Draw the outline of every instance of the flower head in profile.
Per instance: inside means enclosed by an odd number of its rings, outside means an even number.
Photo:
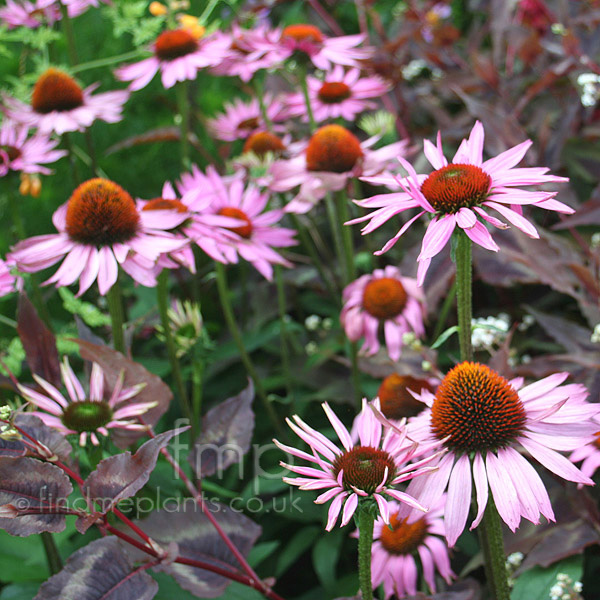
[[[449,240],[455,228],[461,229],[476,244],[493,251],[500,250],[484,224],[503,229],[509,227],[505,222],[488,213],[490,208],[532,238],[540,237],[533,224],[523,216],[522,206],[528,205],[564,213],[574,212],[571,208],[554,199],[556,192],[530,191],[520,188],[525,186],[568,181],[567,178],[547,174],[548,168],[516,168],[533,142],[528,140],[488,160],[483,161],[484,130],[481,122],[476,122],[468,139],[463,139],[450,164],[443,154],[440,133],[436,145],[424,140],[424,153],[435,170],[428,175],[420,174],[401,156],[397,158],[408,173],[407,177],[398,177],[387,174],[364,179],[378,185],[382,184],[401,191],[388,194],[381,194],[355,203],[362,207],[377,209],[369,214],[351,221],[346,224],[370,221],[362,230],[363,235],[370,233],[398,214],[411,209],[418,210],[383,247],[377,254],[386,253],[417,219],[427,214],[431,216],[418,258],[418,282],[422,285],[431,260],[439,253]]]
[[[315,121],[321,123],[329,119],[343,118],[352,122],[358,114],[366,110],[375,108],[376,104],[369,99],[379,98],[390,89],[390,85],[379,77],[361,77],[360,70],[356,68],[346,70],[337,64],[330,72],[326,73],[322,80],[313,76],[307,76],[307,83],[311,107]],[[301,116],[304,121],[308,122],[306,102],[302,93],[295,93],[287,96],[285,100],[286,110],[286,115],[290,117]]]
[[[390,501],[390,524],[386,525],[380,517],[374,524],[371,568],[373,589],[383,584],[385,600],[393,596],[400,598],[416,595],[418,587],[418,564],[420,563],[424,578],[432,593],[436,593],[435,576],[436,570],[449,584],[454,575],[450,565],[448,546],[442,538],[445,534],[443,515],[445,497],[428,512],[411,519],[399,516],[400,505],[394,501]]]
[[[418,337],[422,337],[425,332],[423,321],[424,311],[424,297],[413,278],[402,277],[398,268],[389,266],[384,269],[377,269],[371,274],[363,275],[346,287],[343,292],[343,305],[340,320],[349,339],[355,341],[366,338],[361,351],[369,355],[376,354],[380,347],[379,338],[380,329],[383,330],[388,354],[392,360],[397,361],[401,354],[404,334],[412,332]]]
[[[64,259],[58,271],[44,283],[55,283],[57,287],[68,286],[79,280],[79,295],[83,294],[97,279],[100,294],[104,296],[117,280],[119,266],[140,284],[151,287],[156,285],[154,265],[160,255],[180,248],[187,243],[165,231],[181,223],[187,215],[172,211],[138,211],[135,202],[123,188],[110,180],[95,178],[82,183],[73,193],[69,200],[55,211],[52,220],[59,233],[38,236],[18,242],[9,256],[21,272],[36,272],[51,266]]]
[[[374,501],[384,523],[389,524],[391,515],[388,497],[423,512],[428,509],[408,494],[399,490],[395,486],[424,474],[430,469],[425,465],[438,457],[437,453],[421,461],[407,464],[416,451],[416,445],[406,441],[405,431],[392,426],[379,411],[377,400],[371,407],[364,399],[361,413],[356,417],[354,427],[358,435],[358,443],[354,443],[349,432],[326,402],[321,405],[342,444],[341,449],[321,433],[309,426],[297,415],[287,421],[292,430],[311,448],[311,454],[275,441],[278,447],[292,456],[308,461],[313,466],[309,467],[281,464],[301,477],[283,479],[289,484],[298,486],[302,490],[326,490],[317,497],[314,503],[321,504],[331,500],[326,530],[332,530],[342,512],[341,526],[346,526],[358,508],[359,499]]]
[[[11,171],[18,171],[22,173],[39,173],[48,174],[52,171],[43,165],[54,162],[66,155],[66,151],[55,149],[60,141],[50,139],[47,135],[39,132],[28,138],[29,127],[5,120],[0,127],[0,178],[6,175]]]
[[[415,423],[421,421],[421,431],[426,432],[419,442],[438,441],[449,451],[438,463],[439,470],[412,482],[407,491],[426,505],[433,506],[447,487],[448,495],[445,507],[446,535],[449,545],[453,546],[465,527],[469,510],[472,485],[474,480],[478,511],[470,529],[481,523],[490,491],[500,516],[513,532],[518,527],[522,517],[537,525],[541,514],[553,522],[554,516],[546,488],[536,470],[521,452],[525,452],[557,476],[577,483],[590,485],[594,483],[559,452],[573,450],[593,440],[599,424],[593,418],[599,407],[586,401],[587,392],[584,386],[577,384],[561,385],[569,374],[559,373],[523,387],[523,379],[507,380],[488,367],[478,363],[462,362],[448,372],[434,394],[423,389],[419,397],[431,408],[414,419]]]
[[[56,68],[49,68],[38,79],[33,89],[30,105],[5,95],[6,114],[13,120],[30,128],[37,128],[40,132],[48,134],[54,132],[59,134],[72,131],[83,131],[96,120],[114,123],[122,120],[122,110],[129,97],[129,92],[123,90],[94,94],[99,84],[94,84],[84,89],[68,74]]]
[[[122,81],[130,81],[129,89],[133,91],[141,89],[149,83],[160,70],[162,83],[165,88],[171,88],[178,82],[189,80],[195,80],[199,70],[206,67],[216,65],[222,60],[227,44],[226,40],[214,37],[198,38],[194,31],[188,28],[182,27],[177,29],[166,30],[159,35],[152,45],[153,56],[132,64],[119,67],[115,72],[116,77]]]
[[[349,130],[339,124],[330,124],[322,127],[315,132],[299,154],[288,160],[277,160],[270,168],[271,179],[270,187],[273,191],[284,192],[300,186],[299,192],[286,207],[286,212],[301,213],[307,212],[330,191],[338,191],[344,188],[351,178],[378,174],[395,161],[398,155],[404,154],[407,145],[406,141],[397,142],[378,149],[372,149],[380,137],[376,136],[362,142]]]
[[[378,389],[377,396],[380,402],[381,411],[388,420],[395,421],[416,417],[428,407],[423,402],[415,398],[413,394],[419,394],[424,389],[430,392],[434,392],[440,381],[432,377],[426,378],[419,378],[408,375],[401,375],[397,373],[392,373],[384,378]]]
[[[93,363],[88,389],[84,388],[74,373],[66,357],[61,365],[61,375],[67,395],[37,375],[33,375],[40,391],[24,385],[19,385],[18,389],[22,396],[38,409],[32,413],[40,418],[45,424],[58,430],[64,434],[78,435],[80,445],[84,446],[89,438],[93,445],[99,445],[98,435],[108,436],[110,429],[117,428],[131,430],[142,430],[146,427],[132,418],[142,415],[155,406],[156,402],[143,402],[132,400],[143,389],[144,384],[123,388],[123,373],[119,376],[111,393],[105,393],[105,376],[103,370],[97,363]]]
[[[576,463],[581,462],[580,468],[582,473],[588,477],[593,477],[593,476],[600,465],[600,417],[593,418],[597,425],[597,430],[594,435],[594,439],[588,444],[575,449],[569,457],[572,462]]]
[[[0,298],[15,291],[17,280],[15,276],[11,272],[10,267],[4,260],[0,259]]]

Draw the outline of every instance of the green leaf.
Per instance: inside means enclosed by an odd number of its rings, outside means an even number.
[[[258,544],[252,548],[248,556],[248,561],[254,569],[263,561],[271,555],[280,545],[280,541],[275,540]]]
[[[14,584],[3,587],[0,593],[0,600],[30,600],[37,594],[40,583],[22,583]]]
[[[549,568],[535,567],[521,574],[516,581],[511,593],[511,600],[547,600],[550,596],[550,590],[556,583],[558,574],[561,573],[567,574],[574,582],[581,580],[583,569],[583,559],[582,555],[577,555],[551,565]]]
[[[60,287],[58,290],[60,296],[63,301],[63,307],[72,314],[79,315],[88,326],[92,327],[107,326],[111,324],[110,317],[102,312],[94,305],[76,298],[74,294],[66,287]]]
[[[459,330],[458,326],[452,326],[443,332],[438,338],[431,346],[431,349],[435,349],[439,347],[449,338],[455,333]]]
[[[318,541],[313,548],[313,567],[322,585],[329,591],[335,591],[337,578],[336,573],[336,568],[339,558],[342,544],[347,535],[346,530],[337,529],[332,532],[324,534]]]
[[[295,534],[284,549],[280,553],[275,572],[275,577],[280,577],[313,543],[318,537],[322,528],[315,526],[310,526],[302,529]]]

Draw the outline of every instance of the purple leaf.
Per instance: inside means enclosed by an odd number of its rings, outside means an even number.
[[[55,386],[61,388],[61,382],[60,361],[54,335],[40,318],[25,293],[19,295],[17,314],[17,331],[25,351],[27,362],[32,372],[38,375]]]
[[[158,585],[146,571],[136,572],[128,558],[122,550],[117,539],[113,537],[108,537],[97,540],[78,550],[69,558],[61,571],[42,584],[34,600],[150,600],[158,593]]]
[[[164,509],[153,512],[147,519],[137,522],[150,537],[165,548],[173,542],[177,544],[180,556],[209,563],[220,568],[239,568],[239,564],[198,505],[187,498],[183,504],[176,502],[165,504]],[[173,576],[181,587],[202,598],[216,598],[223,594],[231,580],[206,570],[177,563],[155,567]],[[210,507],[216,520],[240,552],[246,556],[260,535],[262,529],[247,517],[212,501]]]
[[[113,388],[121,370],[125,373],[124,387],[132,386],[142,383],[146,384],[140,393],[135,396],[135,402],[157,402],[158,404],[143,415],[144,422],[148,425],[154,426],[166,411],[173,396],[168,386],[157,376],[151,373],[140,364],[128,359],[120,353],[106,346],[94,344],[81,339],[74,340],[79,344],[81,356],[86,360],[97,362],[103,369],[106,381],[110,388]],[[120,429],[111,429],[111,440],[120,448],[125,448],[131,445],[145,433]]]
[[[49,511],[54,506],[66,507],[66,499],[71,493],[73,489],[70,481],[66,474],[59,468],[51,464],[24,457],[18,458],[0,457],[0,506],[11,505],[18,511],[31,510]],[[45,514],[27,514],[10,518],[0,518],[0,527],[12,535],[21,536],[26,536],[43,532],[59,532],[65,528],[65,514],[47,513]]]
[[[254,396],[254,387],[250,380],[249,385],[238,395],[228,399],[210,410],[203,419],[202,432],[196,440],[193,448],[188,456],[188,460],[199,478],[212,475],[217,471],[221,472],[229,466],[240,461],[242,456],[249,450],[255,419],[251,406]]]
[[[156,464],[159,452],[166,447],[171,439],[185,429],[167,431],[161,434],[143,444],[132,457],[129,451],[102,460],[98,465],[97,469],[88,476],[82,487],[84,495],[99,504],[101,513],[105,513],[112,509],[119,501],[134,495],[146,484],[152,471]]]

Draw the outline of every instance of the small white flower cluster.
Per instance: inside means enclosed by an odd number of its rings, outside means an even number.
[[[593,332],[591,336],[591,342],[594,343],[600,343],[600,323],[598,323],[595,327]]]
[[[9,423],[0,422],[0,439],[8,441],[19,440],[21,437],[20,433]],[[8,405],[0,406],[0,419],[10,421],[13,413],[12,408]]]
[[[521,552],[514,552],[507,557],[505,565],[507,573],[507,580],[510,588],[514,587],[515,580],[512,576],[515,571],[521,564],[523,560],[524,556]]]
[[[323,318],[316,314],[312,314],[307,317],[304,322],[305,328],[310,332],[316,332],[321,338],[325,336],[325,334],[333,328],[334,322],[332,318],[328,317]],[[309,341],[305,346],[305,353],[310,356],[316,354],[320,348],[316,341]]]
[[[556,582],[550,590],[549,595],[550,600],[582,600],[580,593],[583,587],[580,581],[573,582],[572,578],[568,575],[564,573],[558,573]]]
[[[428,67],[428,63],[422,59],[415,59],[410,61],[407,65],[402,68],[402,75],[405,80],[409,81],[416,78]]]
[[[387,134],[393,133],[396,120],[395,116],[389,112],[384,110],[381,110],[365,115],[358,120],[358,127],[362,130],[369,136],[383,136]]]
[[[600,75],[593,73],[583,73],[578,76],[577,81],[578,85],[581,86],[581,103],[587,107],[595,106],[600,98]]]
[[[507,314],[502,313],[495,317],[489,317],[472,319],[472,343],[474,348],[479,349],[489,349],[495,344],[501,343],[505,338],[509,330],[510,324],[510,319]]]
[[[600,232],[597,232],[592,235],[591,240],[591,245],[592,249],[595,249],[600,247]]]

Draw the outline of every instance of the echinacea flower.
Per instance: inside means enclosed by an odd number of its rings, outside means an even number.
[[[117,281],[119,266],[140,284],[151,287],[156,285],[153,267],[159,255],[179,249],[186,243],[164,231],[170,229],[183,221],[186,216],[174,211],[148,211],[138,212],[134,201],[126,191],[114,182],[105,179],[97,178],[86,181],[76,188],[69,200],[55,211],[52,220],[59,233],[33,237],[19,242],[9,255],[21,272],[36,272],[51,266],[64,258],[60,267],[46,283],[55,283],[57,287],[70,285],[79,280],[79,295],[83,294],[97,279],[100,294],[104,296]]]
[[[381,411],[388,420],[395,421],[415,417],[426,409],[426,405],[421,401],[416,399],[413,394],[418,394],[424,389],[433,393],[440,382],[436,379],[431,377],[426,379],[414,377],[410,375],[403,375],[396,373],[392,373],[384,378],[378,389],[377,396],[380,402]]]
[[[272,178],[270,189],[279,192],[288,191],[300,185],[299,192],[286,207],[286,212],[301,213],[307,212],[330,191],[338,191],[344,188],[351,178],[362,176],[373,176],[381,172],[406,151],[407,141],[401,141],[373,150],[372,146],[378,141],[379,135],[362,142],[344,126],[336,124],[329,124],[318,129],[300,154],[288,160],[279,160],[272,164],[270,171]]]
[[[349,340],[354,341],[365,338],[361,351],[369,355],[376,354],[380,347],[378,330],[383,329],[388,354],[392,360],[397,361],[400,357],[403,344],[403,335],[412,331],[417,337],[422,337],[425,333],[423,321],[424,311],[423,303],[424,297],[414,279],[401,276],[399,269],[393,266],[388,266],[384,269],[377,269],[371,274],[362,275],[343,290],[343,307],[339,318]]]
[[[143,390],[145,383],[123,389],[124,376],[122,371],[107,401],[105,394],[104,372],[97,363],[93,363],[88,390],[85,390],[71,368],[66,356],[61,365],[61,373],[64,386],[67,391],[68,397],[50,383],[35,374],[33,376],[41,391],[22,385],[18,386],[19,391],[26,400],[38,408],[31,413],[40,418],[45,424],[58,430],[65,435],[73,434],[79,436],[79,442],[82,447],[86,444],[88,435],[93,445],[99,445],[98,435],[109,436],[109,429],[117,428],[129,430],[145,430],[146,426],[130,419],[145,413],[156,405],[156,401],[149,402],[129,401]]]
[[[581,384],[562,385],[569,373],[558,373],[523,387],[523,379],[507,380],[488,367],[479,363],[463,362],[449,371],[434,394],[423,389],[419,397],[431,408],[415,418],[429,434],[417,440],[424,443],[436,441],[449,451],[438,463],[439,470],[412,482],[407,491],[426,505],[433,506],[447,487],[448,495],[445,510],[446,535],[449,545],[453,546],[465,527],[471,500],[472,480],[475,485],[477,513],[470,529],[479,525],[487,505],[490,491],[501,518],[514,532],[523,517],[535,524],[539,523],[540,514],[553,521],[554,515],[547,492],[538,473],[521,451],[525,452],[557,476],[580,484],[593,485],[592,481],[571,463],[560,451],[571,451],[593,440],[599,424],[592,419],[598,412],[599,407],[586,401],[587,391]],[[411,429],[411,439],[416,439]]]
[[[400,155],[398,159],[409,175],[403,178],[387,175],[364,178],[369,182],[403,190],[389,194],[382,194],[355,202],[358,206],[377,209],[365,216],[349,221],[347,225],[369,221],[362,231],[363,235],[372,232],[396,215],[410,209],[416,208],[420,211],[408,220],[377,254],[386,253],[419,217],[429,213],[432,217],[423,239],[421,252],[418,258],[418,282],[422,285],[431,259],[441,251],[457,226],[474,242],[488,250],[499,251],[498,247],[484,224],[486,222],[503,230],[509,226],[501,220],[488,214],[487,209],[494,209],[505,219],[531,237],[538,238],[537,230],[522,214],[522,205],[528,205],[564,213],[573,213],[573,209],[554,199],[556,192],[531,191],[520,189],[520,186],[569,181],[567,178],[547,174],[548,168],[515,168],[532,144],[530,139],[483,162],[484,129],[480,122],[476,122],[468,139],[463,139],[450,164],[444,156],[439,132],[436,145],[424,140],[424,153],[435,170],[428,175],[417,174],[414,168]]]
[[[6,120],[0,127],[0,177],[7,175],[9,171],[18,171],[24,173],[37,173],[50,174],[51,170],[41,165],[54,162],[66,155],[66,151],[55,149],[60,141],[51,139],[46,135],[39,132],[28,138],[28,127]]]
[[[600,417],[595,417],[594,420],[597,425],[597,430],[592,441],[588,444],[575,449],[569,457],[572,462],[576,463],[581,462],[580,470],[586,476],[591,478],[600,466]]]
[[[450,565],[448,546],[441,538],[445,535],[443,516],[445,497],[426,513],[414,519],[399,516],[400,505],[393,501],[389,501],[390,515],[390,525],[385,524],[380,517],[374,525],[371,568],[373,589],[383,584],[385,600],[393,596],[400,598],[416,595],[418,584],[418,562],[421,566],[424,579],[432,593],[436,593],[435,576],[436,570],[449,584],[454,575]]]
[[[122,81],[131,81],[128,88],[133,91],[141,89],[149,83],[160,70],[162,83],[165,88],[171,88],[178,82],[189,80],[195,80],[199,70],[219,63],[226,47],[226,41],[210,37],[198,39],[192,32],[184,28],[163,31],[152,45],[152,51],[154,55],[136,63],[119,67],[115,72],[116,77]]]
[[[16,278],[11,272],[9,265],[5,261],[0,259],[0,297],[4,296],[15,291]]]
[[[6,6],[0,8],[0,19],[6,24],[9,29],[20,27],[37,28],[45,23],[50,26],[55,22],[61,19],[61,15],[60,8],[55,0],[36,0],[34,1],[22,0],[18,2],[15,0],[6,0]]]
[[[291,420],[287,419],[288,424],[297,435],[310,446],[311,454],[275,441],[277,446],[290,455],[310,462],[313,466],[308,467],[280,464],[302,477],[284,478],[285,483],[298,486],[302,490],[327,490],[318,496],[314,503],[321,504],[331,500],[326,530],[331,531],[342,511],[341,526],[345,526],[353,516],[358,506],[359,498],[374,500],[384,523],[390,524],[390,508],[387,496],[415,509],[426,512],[427,508],[406,493],[396,489],[396,485],[422,475],[430,470],[425,465],[432,461],[437,454],[415,463],[406,464],[414,456],[416,444],[406,443],[405,432],[389,424],[383,415],[375,416],[378,406],[377,400],[371,407],[364,398],[362,410],[355,420],[355,428],[358,434],[359,444],[354,443],[349,432],[326,402],[321,405],[342,444],[342,450],[321,433],[312,428],[296,415]]]
[[[234,141],[240,139],[244,140],[257,131],[267,131],[267,126],[262,116],[259,102],[255,97],[248,102],[238,98],[231,102],[224,105],[225,112],[207,122],[208,128],[212,135],[218,139],[225,141]],[[284,129],[277,123],[283,120],[283,102],[270,94],[266,94],[264,100],[267,116],[274,125],[273,130],[281,133]]]
[[[90,7],[98,7],[100,2],[110,4],[112,0],[59,0],[63,5],[67,6],[69,16],[74,17],[78,16],[82,14]]]
[[[197,170],[194,177],[188,177],[185,183],[186,190],[181,199],[193,212],[197,212],[205,216],[212,215],[213,219],[217,217],[225,217],[237,220],[237,225],[225,227],[232,234],[230,238],[216,241],[215,246],[229,263],[238,263],[238,256],[251,263],[266,279],[271,280],[273,275],[273,263],[288,267],[292,265],[272,248],[285,248],[295,245],[295,230],[276,226],[283,216],[283,210],[265,210],[269,197],[252,185],[245,186],[241,177],[221,178],[214,169],[208,169],[206,176]]]
[[[54,68],[49,68],[38,79],[33,89],[30,105],[5,95],[6,113],[10,118],[31,128],[37,128],[40,132],[48,134],[54,132],[59,134],[72,131],[83,131],[97,119],[114,124],[122,119],[122,110],[129,97],[129,91],[123,90],[93,94],[99,85],[97,83],[82,89],[74,79],[64,72]]]
[[[366,110],[375,108],[376,104],[368,99],[380,97],[390,89],[390,85],[379,77],[360,77],[360,69],[352,68],[346,71],[340,66],[336,65],[333,70],[325,74],[322,80],[311,75],[307,77],[307,83],[310,102],[314,118],[317,123],[321,123],[329,119],[343,118],[352,122],[358,114]],[[286,116],[292,117],[301,116],[305,122],[309,122],[305,98],[302,93],[289,94],[285,99]]]

